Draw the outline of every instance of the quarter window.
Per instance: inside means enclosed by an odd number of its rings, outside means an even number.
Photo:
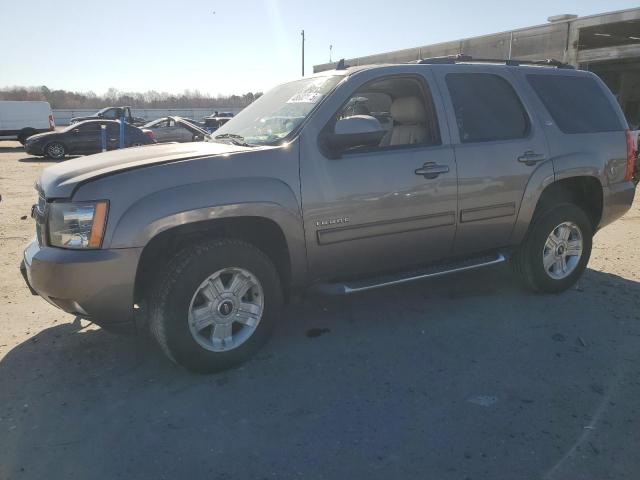
[[[520,100],[511,85],[503,78],[497,75],[481,73],[453,73],[446,76],[446,82],[452,101],[461,143],[468,143],[507,140],[527,137],[530,127],[529,120]]]
[[[526,78],[547,109],[560,130],[566,134],[603,132],[621,130],[624,128],[613,107],[603,91],[594,78],[585,77],[531,74]]]

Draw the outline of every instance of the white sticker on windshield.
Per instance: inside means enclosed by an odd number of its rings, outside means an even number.
[[[289,99],[286,103],[317,103],[323,95],[318,92],[314,92],[308,91],[310,92],[301,92],[296,94]]]

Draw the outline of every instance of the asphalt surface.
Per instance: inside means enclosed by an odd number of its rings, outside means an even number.
[[[2,261],[0,317],[0,479],[111,479],[116,478],[303,479],[631,479],[640,478],[640,348],[640,253],[640,201],[624,219],[597,234],[590,268],[576,287],[561,295],[533,295],[519,285],[504,266],[342,298],[310,297],[295,300],[285,313],[270,343],[254,359],[234,370],[210,376],[193,375],[167,361],[149,339],[115,336],[63,313],[28,293],[16,268],[21,250],[34,229],[30,220],[20,220],[36,197],[31,185],[46,162],[30,159],[12,143],[2,142],[0,148],[0,250]]]

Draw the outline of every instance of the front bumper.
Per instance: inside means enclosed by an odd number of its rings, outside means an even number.
[[[36,143],[30,144],[27,142],[25,145],[25,150],[27,154],[40,156],[44,155],[43,147],[41,143],[40,142]]]
[[[135,331],[134,312],[134,286],[137,267],[142,248],[103,250],[70,250],[41,246],[34,240],[25,250],[21,270],[32,293],[39,295],[50,303],[66,312],[88,319],[106,329],[114,331]]]

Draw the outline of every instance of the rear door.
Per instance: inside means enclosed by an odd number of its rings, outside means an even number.
[[[119,147],[120,123],[110,122],[107,125],[107,149],[110,150],[118,149]]]
[[[519,95],[514,87],[514,78],[507,67],[501,68],[477,65],[451,65],[434,68],[447,107],[458,172],[458,226],[453,253],[462,254],[478,252],[508,245],[527,184],[534,171],[549,161],[548,148],[544,132],[524,99]]]

